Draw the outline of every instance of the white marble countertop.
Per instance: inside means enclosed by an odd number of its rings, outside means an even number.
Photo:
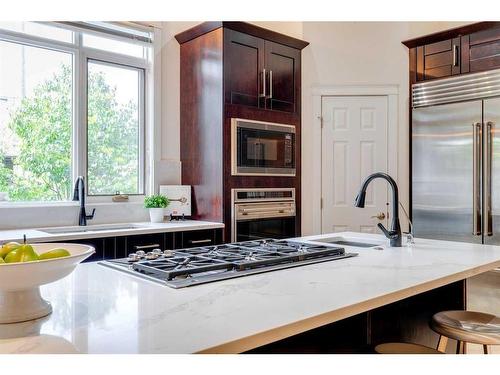
[[[179,289],[174,289],[93,263],[82,264],[69,276],[55,283],[42,287],[42,295],[53,304],[54,311],[50,316],[37,321],[18,324],[0,325],[0,353],[63,353],[72,352],[95,353],[181,353],[204,352],[241,352],[426,291],[500,267],[500,247],[494,246],[417,239],[411,247],[375,249],[355,248],[360,256],[271,272]],[[361,240],[386,242],[382,236],[368,234],[341,233],[336,235],[360,236]],[[305,238],[311,240],[333,236],[324,235]]]
[[[93,238],[99,238],[158,233],[195,230],[224,228],[224,224],[220,223],[194,220],[185,220],[183,221],[167,221],[160,223],[143,222],[111,224],[90,225],[83,227],[55,227],[11,230],[6,230],[0,231],[0,243],[12,241],[21,241],[25,234],[29,242],[44,242],[42,241],[55,242]],[[76,231],[84,229],[84,232],[46,233],[44,230],[52,231],[60,229],[64,231],[72,230],[71,228],[75,229]],[[129,227],[125,229],[118,229],[121,227]]]

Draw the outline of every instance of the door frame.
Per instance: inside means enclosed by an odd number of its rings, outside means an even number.
[[[313,144],[312,151],[314,160],[320,160],[320,163],[313,163],[313,176],[320,176],[320,183],[312,185],[312,193],[310,198],[313,213],[312,226],[314,233],[322,233],[322,208],[321,206],[322,190],[322,101],[323,97],[334,96],[386,96],[388,105],[387,108],[387,154],[388,172],[395,180],[399,186],[398,175],[398,153],[399,149],[398,128],[398,121],[399,111],[398,107],[399,97],[399,85],[330,85],[326,86],[313,86],[311,91],[312,93],[313,105],[312,132]]]

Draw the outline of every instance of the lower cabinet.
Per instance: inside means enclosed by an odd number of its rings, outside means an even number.
[[[175,249],[186,248],[190,248],[200,246],[206,246],[218,244],[222,243],[222,235],[221,231],[213,230],[197,230],[199,231],[179,232],[175,233]]]
[[[84,262],[121,258],[125,257],[130,253],[142,250],[146,252],[155,248],[168,249],[178,249],[191,247],[221,244],[223,236],[222,229],[210,229],[208,230],[198,230],[178,232],[156,233],[126,236],[73,240],[63,242],[70,243],[86,244],[95,248],[95,253]]]

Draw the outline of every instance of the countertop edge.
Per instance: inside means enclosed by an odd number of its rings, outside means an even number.
[[[253,349],[323,326],[388,304],[393,303],[412,296],[462,280],[469,278],[494,269],[500,267],[500,260],[450,275],[383,295],[348,306],[322,314],[291,323],[249,336],[195,352],[198,354],[238,354]]]

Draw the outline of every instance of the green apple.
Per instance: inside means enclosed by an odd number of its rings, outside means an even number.
[[[35,261],[39,259],[37,254],[34,250],[32,246],[27,244],[23,244],[17,249],[10,252],[4,259],[6,263],[26,262]]]
[[[14,250],[18,249],[18,248],[22,245],[17,242],[10,242],[3,244],[1,248],[0,249],[0,258],[5,258],[7,254]]]
[[[5,262],[4,260],[1,256],[0,258],[0,264],[6,263]]]
[[[57,258],[70,256],[71,255],[68,250],[67,250],[63,248],[56,248],[48,251],[39,255],[39,260],[52,259]]]

